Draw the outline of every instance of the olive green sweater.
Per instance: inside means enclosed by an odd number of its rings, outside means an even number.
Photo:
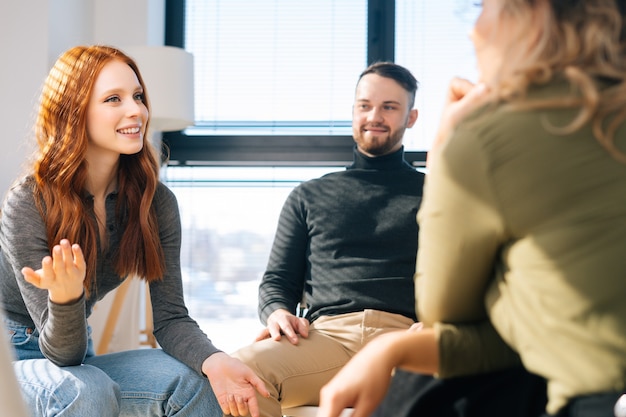
[[[435,153],[425,187],[424,201],[418,215],[420,228],[420,248],[417,261],[416,285],[418,314],[427,324],[442,323],[464,324],[460,327],[441,326],[442,375],[463,373],[480,362],[482,372],[511,354],[505,349],[500,349],[492,328],[480,323],[487,315],[503,339],[518,353],[527,369],[546,378],[548,382],[549,412],[554,413],[575,396],[607,391],[623,391],[626,387],[626,164],[617,162],[595,139],[589,125],[570,134],[554,134],[550,127],[566,126],[576,114],[568,110],[512,110],[501,107],[485,111],[461,125],[439,153]],[[530,99],[569,94],[570,88],[565,82],[554,82],[546,86],[533,88],[528,94]],[[626,126],[622,125],[616,133],[616,144],[626,153]],[[464,328],[470,328],[471,337],[464,339]],[[473,356],[477,359],[469,363],[466,359]]]

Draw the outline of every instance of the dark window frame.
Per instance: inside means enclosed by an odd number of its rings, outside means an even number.
[[[168,165],[231,166],[315,166],[345,165],[351,162],[354,142],[351,136],[345,135],[312,136],[308,135],[242,135],[238,136],[212,135],[187,135],[182,131],[163,133],[163,141],[168,150]],[[395,1],[383,0],[368,0],[368,10],[367,59],[368,63],[379,61],[394,61],[395,23]],[[185,0],[165,0],[165,45],[184,48]],[[415,166],[425,166],[427,152],[406,151],[405,155],[407,160]]]

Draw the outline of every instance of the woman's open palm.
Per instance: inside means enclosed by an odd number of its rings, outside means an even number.
[[[52,255],[44,257],[42,261],[42,268],[37,270],[25,266],[22,270],[25,280],[31,284],[41,289],[47,289],[49,293],[49,297],[52,302],[59,304],[68,304],[80,298],[83,292],[83,284],[86,273],[86,263],[80,246],[76,244],[71,245],[67,239],[62,239],[59,245],[55,245],[52,251]]]

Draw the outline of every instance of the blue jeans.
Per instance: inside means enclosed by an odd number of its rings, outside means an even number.
[[[33,417],[38,416],[80,417],[91,416],[105,417],[112,416],[172,416],[181,417],[210,416],[223,416],[222,412],[207,379],[160,349],[142,349],[95,356],[91,340],[87,355],[82,366],[58,367],[44,357],[39,348],[37,331],[9,320],[4,321],[17,358],[13,365],[27,408]]]

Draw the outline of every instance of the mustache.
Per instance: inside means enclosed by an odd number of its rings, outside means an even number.
[[[370,124],[362,125],[361,130],[378,129],[383,129],[387,131],[388,131],[392,130],[386,125],[378,123],[374,123]]]

